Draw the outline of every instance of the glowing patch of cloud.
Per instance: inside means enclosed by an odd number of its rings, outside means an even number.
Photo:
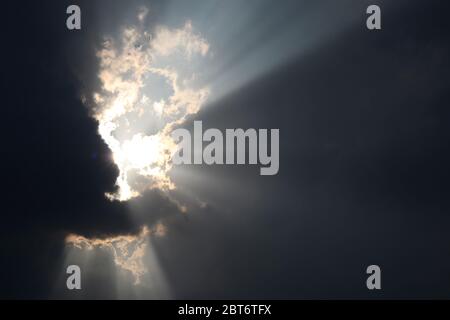
[[[101,50],[97,53],[100,63],[100,67],[98,76],[102,84],[102,90],[93,94],[94,103],[93,114],[98,123],[99,134],[112,152],[114,161],[120,171],[116,183],[119,191],[107,195],[109,199],[125,201],[138,196],[147,189],[156,188],[166,191],[176,188],[166,173],[172,168],[171,159],[178,147],[171,137],[171,132],[175,126],[183,123],[188,115],[197,113],[208,97],[209,92],[208,88],[195,88],[190,81],[195,78],[195,72],[186,67],[194,56],[205,57],[209,50],[209,43],[194,31],[189,21],[183,27],[173,30],[163,26],[157,27],[153,36],[137,27],[128,27],[124,29],[118,41],[106,39]],[[148,11],[141,9],[137,19],[143,20]],[[157,119],[152,128],[144,123],[149,120]],[[165,97],[156,97],[164,92]]]
[[[115,264],[119,267],[127,271],[131,272],[135,279],[135,284],[140,284],[140,279],[147,271],[143,261],[148,240],[149,231],[147,227],[143,227],[141,232],[137,235],[123,235],[106,238],[94,238],[90,239],[80,235],[71,234],[66,237],[66,244],[82,250],[92,250],[97,248],[107,250],[113,254]]]
[[[162,237],[166,235],[167,233],[167,228],[164,224],[160,223],[158,223],[155,227],[153,231],[153,234],[158,237]]]
[[[142,22],[144,21],[149,12],[148,8],[144,7],[141,7],[138,13],[138,17],[137,15],[139,21]]]
[[[90,251],[96,249],[101,249],[110,252],[113,256],[115,265],[120,268],[131,273],[135,280],[135,285],[141,284],[141,277],[148,272],[143,260],[147,250],[149,237],[153,236],[158,238],[166,236],[167,232],[167,228],[162,222],[158,222],[150,229],[145,225],[137,235],[121,235],[109,237],[97,238],[87,238],[83,236],[75,234],[70,234],[65,238],[66,245],[82,250],[86,250]]]
[[[152,43],[152,48],[156,54],[163,56],[167,56],[181,51],[189,59],[193,54],[198,53],[205,56],[209,49],[209,44],[199,36],[194,34],[192,25],[190,21],[187,21],[182,29],[171,30],[165,27],[158,27],[156,35]]]

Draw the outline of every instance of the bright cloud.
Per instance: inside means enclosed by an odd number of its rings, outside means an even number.
[[[98,123],[99,133],[113,154],[113,160],[119,169],[119,175],[116,181],[118,192],[106,195],[112,200],[125,201],[138,196],[146,189],[157,188],[166,191],[176,188],[167,174],[172,165],[171,159],[178,147],[171,137],[171,132],[174,127],[184,122],[187,116],[197,113],[208,97],[208,88],[196,88],[190,81],[196,77],[195,70],[189,69],[191,58],[205,58],[209,50],[209,43],[195,32],[190,22],[186,22],[182,28],[172,29],[163,26],[157,27],[153,35],[136,27],[126,27],[118,40],[106,39],[101,50],[97,54],[100,61],[100,68],[98,76],[102,84],[102,90],[94,94],[94,116]],[[142,8],[137,18],[142,21],[149,11]]]
[[[140,278],[148,271],[143,263],[143,259],[148,242],[149,230],[145,226],[138,235],[123,235],[107,238],[94,238],[90,239],[79,235],[71,234],[66,237],[66,244],[71,245],[78,249],[87,250],[100,249],[107,250],[113,254],[115,264],[124,270],[131,272],[135,279],[135,284],[140,284]]]
[[[112,152],[113,160],[120,171],[116,181],[117,192],[105,195],[112,200],[126,201],[138,196],[147,189],[156,188],[166,191],[176,188],[167,174],[172,165],[171,159],[178,147],[170,135],[174,127],[184,122],[187,116],[197,113],[208,97],[209,91],[207,87],[196,88],[192,82],[197,76],[192,67],[192,60],[205,58],[209,50],[209,43],[195,32],[189,21],[182,27],[174,30],[160,25],[153,34],[141,29],[149,10],[141,8],[136,16],[141,25],[124,28],[118,39],[107,38],[97,53],[100,63],[98,76],[101,82],[101,90],[93,94],[92,114],[98,123],[98,132]],[[145,225],[139,234],[99,238],[87,238],[81,235],[71,234],[66,237],[66,244],[82,250],[102,249],[112,253],[116,265],[122,269],[131,272],[135,280],[135,284],[139,284],[147,269],[143,261],[148,243],[149,234],[158,237],[166,236],[167,231],[166,226],[158,222],[151,230]],[[180,210],[185,212],[185,207],[180,205]]]
[[[166,56],[179,52],[185,54],[188,59],[194,54],[206,55],[209,49],[209,44],[199,36],[193,33],[193,28],[191,22],[187,21],[183,28],[172,30],[165,27],[159,27],[157,30],[156,35],[152,43],[152,48],[157,55]]]

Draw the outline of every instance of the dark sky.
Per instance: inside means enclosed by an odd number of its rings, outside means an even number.
[[[169,220],[167,235],[153,242],[154,253],[167,282],[171,298],[450,298],[450,169],[450,120],[449,6],[438,0],[396,1],[395,7],[386,1],[347,1],[319,1],[312,12],[305,1],[272,1],[273,10],[255,10],[240,38],[234,39],[224,70],[231,69],[231,80],[261,67],[261,73],[214,101],[190,120],[202,120],[204,128],[280,128],[280,173],[274,177],[260,176],[257,166],[189,166],[172,170],[179,189],[206,201],[209,205],[184,215],[160,192],[151,191],[132,203],[109,202],[103,194],[112,190],[118,173],[107,147],[97,133],[97,126],[79,97],[98,85],[95,50],[106,32],[114,32],[143,1],[75,1],[82,9],[82,31],[67,31],[65,10],[71,1],[11,1],[2,5],[2,107],[3,113],[2,192],[0,234],[0,298],[159,298],[151,289],[133,289],[132,283],[122,282],[117,296],[116,270],[109,255],[99,253],[87,270],[82,292],[68,292],[65,288],[65,264],[82,262],[66,260],[64,239],[69,232],[89,237],[136,233],[143,224],[150,225],[161,218]],[[179,8],[170,1],[150,2],[156,25],[177,11],[182,21],[190,1]],[[248,52],[259,51],[258,44],[278,39],[281,28],[291,28],[275,54],[279,64]],[[370,32],[365,28],[365,8],[371,3],[382,6],[382,31]],[[365,287],[367,265],[378,264],[382,270],[382,291],[372,292]],[[293,44],[306,34],[314,35],[309,50],[297,50]],[[214,35],[215,18],[202,20],[206,35]],[[225,26],[233,27],[233,19],[224,11]],[[212,45],[227,47],[218,37],[211,40]],[[292,23],[285,27],[282,17],[288,17]],[[247,13],[257,1],[245,4]],[[325,37],[320,30],[336,30]],[[312,22],[303,26],[300,18]],[[264,21],[274,22],[265,29]],[[192,1],[198,8],[203,2]]]

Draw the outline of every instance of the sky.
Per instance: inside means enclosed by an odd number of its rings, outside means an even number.
[[[343,0],[295,1],[140,0],[50,1],[8,1],[2,7],[2,111],[2,190],[0,236],[0,298],[19,299],[351,299],[450,298],[450,289],[449,141],[449,35],[448,5],[436,0],[378,1]],[[280,163],[278,175],[261,176],[257,165],[172,165],[169,154],[175,150],[169,131],[177,127],[193,131],[194,121],[202,121],[204,128],[280,129]],[[366,289],[366,266],[378,264],[382,271],[382,290],[370,291]],[[370,31],[366,28],[366,7],[377,3],[382,11],[382,30]],[[66,289],[66,267],[77,264],[82,269],[82,290]],[[66,7],[76,3],[81,9],[81,30],[66,29]]]

